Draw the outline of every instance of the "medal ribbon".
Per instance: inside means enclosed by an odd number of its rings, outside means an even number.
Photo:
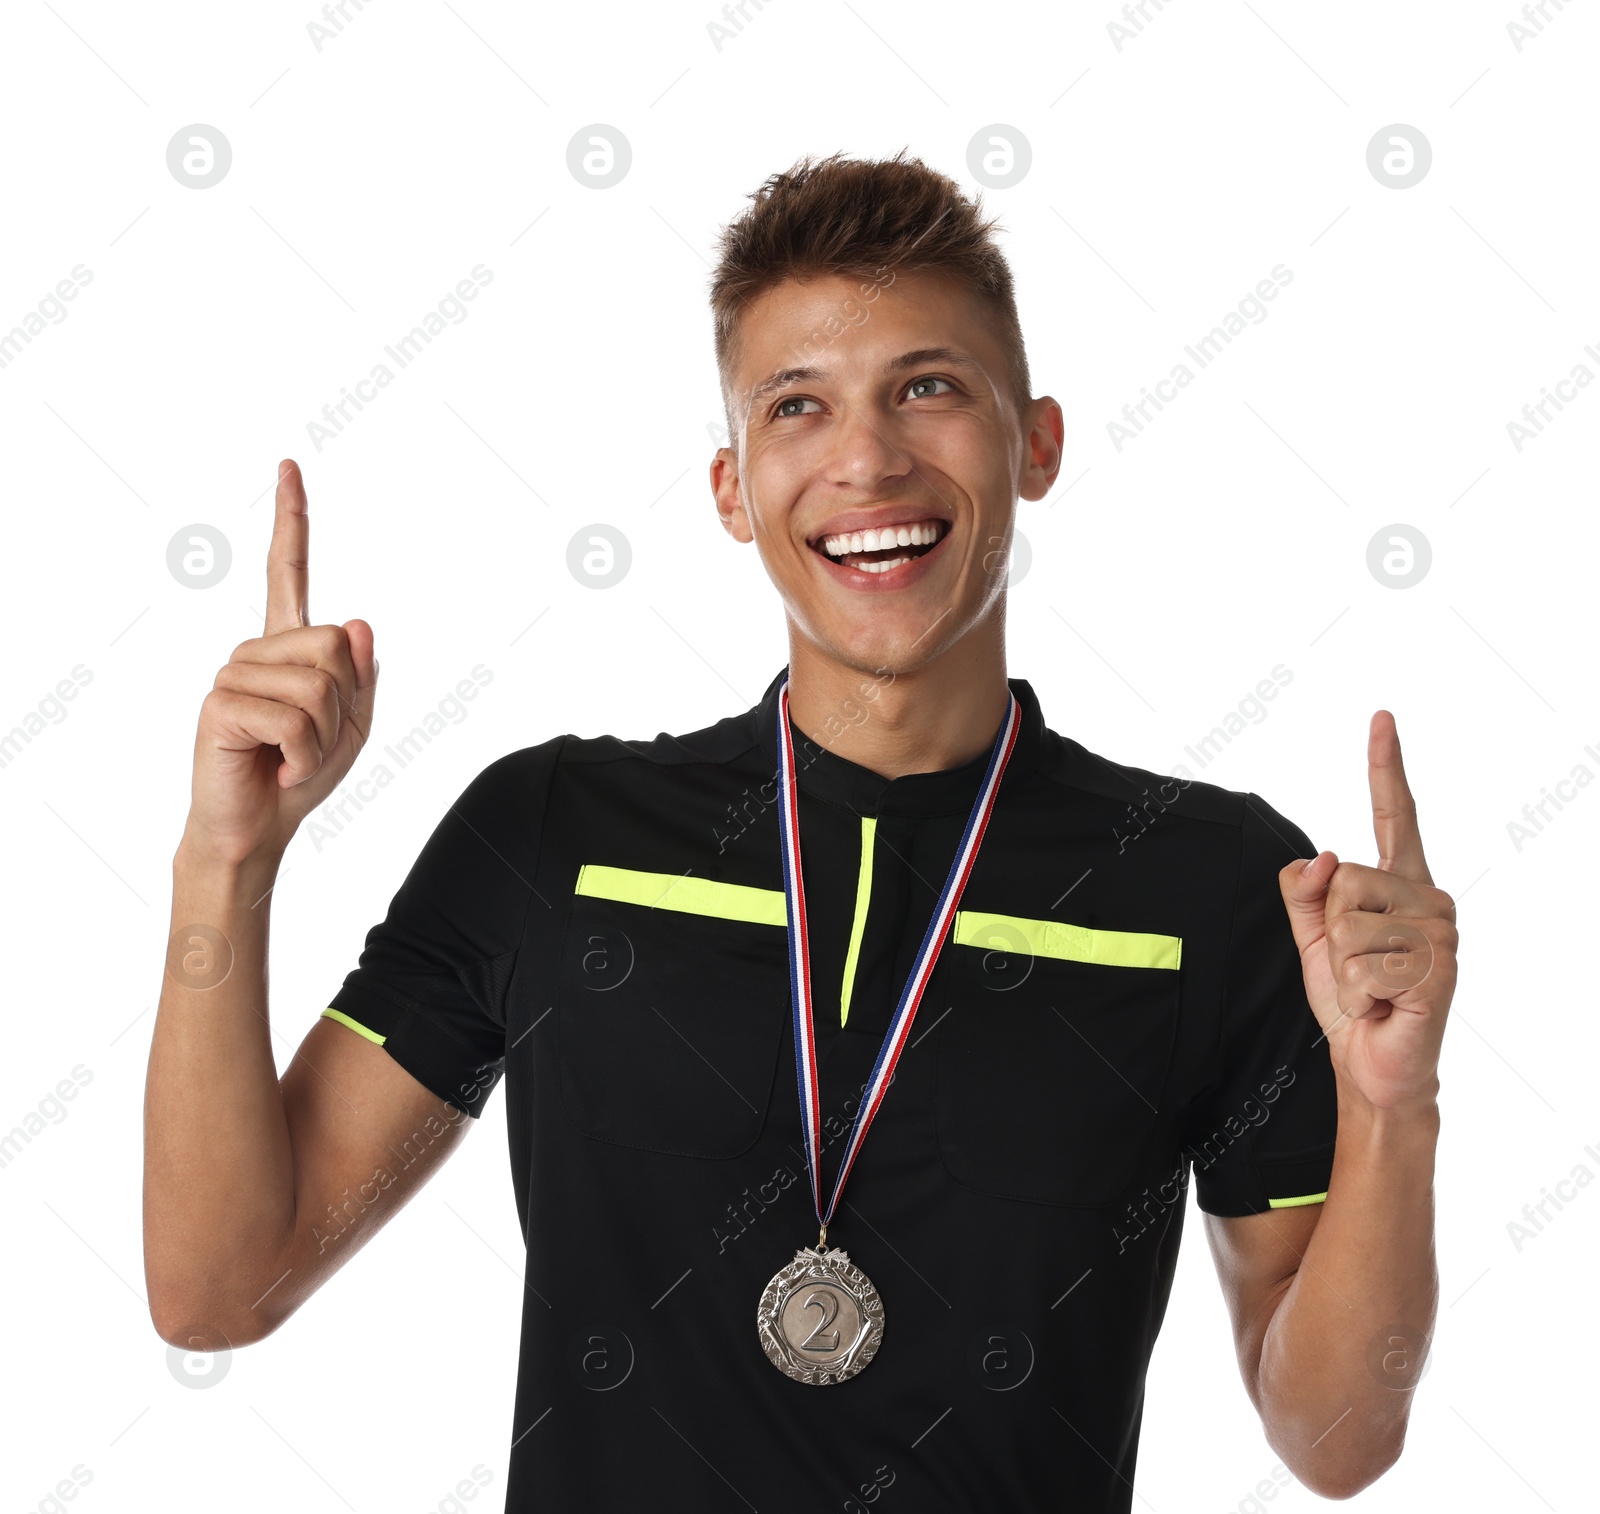
[[[781,848],[788,909],[791,992],[800,1108],[806,1141],[806,1156],[818,1221],[824,1238],[847,1177],[884,1096],[979,849],[1020,727],[1021,710],[1015,695],[1010,692],[1007,712],[990,754],[984,779],[969,815],[960,844],[864,1092],[826,1211],[821,1198],[821,1125],[812,1006],[807,922],[800,859],[798,802],[789,714],[788,678],[780,689],[777,720],[780,757],[778,784],[781,813]]]

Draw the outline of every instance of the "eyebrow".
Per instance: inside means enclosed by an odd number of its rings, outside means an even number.
[[[881,371],[885,377],[930,364],[942,364],[963,368],[979,374],[984,373],[983,364],[962,349],[941,346],[914,349],[886,362]],[[752,407],[764,397],[789,384],[827,380],[831,376],[828,370],[812,365],[778,369],[749,391],[747,402]]]

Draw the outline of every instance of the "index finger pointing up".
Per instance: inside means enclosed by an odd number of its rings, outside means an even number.
[[[308,572],[309,526],[303,480],[297,464],[291,458],[280,462],[276,494],[274,527],[267,562],[267,604],[264,630],[267,635],[310,624],[308,609]]]
[[[1415,882],[1431,885],[1432,881],[1426,862],[1416,816],[1415,802],[1404,773],[1399,740],[1393,714],[1382,709],[1374,714],[1369,735],[1369,776],[1375,836],[1379,854],[1378,866]]]

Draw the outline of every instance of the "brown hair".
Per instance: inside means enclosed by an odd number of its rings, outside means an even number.
[[[731,434],[736,416],[728,381],[737,351],[740,319],[751,301],[785,280],[838,274],[881,285],[898,273],[936,271],[957,279],[992,310],[1007,361],[1006,380],[1019,411],[1031,400],[1031,383],[1009,265],[990,234],[998,219],[980,220],[981,201],[968,199],[957,182],[902,150],[889,160],[851,160],[838,153],[814,163],[808,154],[787,171],[774,174],[749,198],[754,205],[725,228],[720,239],[720,257],[710,285],[716,357]]]

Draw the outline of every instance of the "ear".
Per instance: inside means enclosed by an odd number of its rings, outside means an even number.
[[[736,451],[729,447],[718,448],[710,465],[710,480],[719,519],[723,527],[737,542],[748,543],[753,542],[753,534],[742,499]]]
[[[1024,472],[1019,488],[1020,497],[1030,500],[1043,499],[1054,485],[1063,463],[1064,419],[1060,405],[1051,396],[1044,396],[1032,401],[1024,418],[1027,429],[1026,444],[1028,448]]]

